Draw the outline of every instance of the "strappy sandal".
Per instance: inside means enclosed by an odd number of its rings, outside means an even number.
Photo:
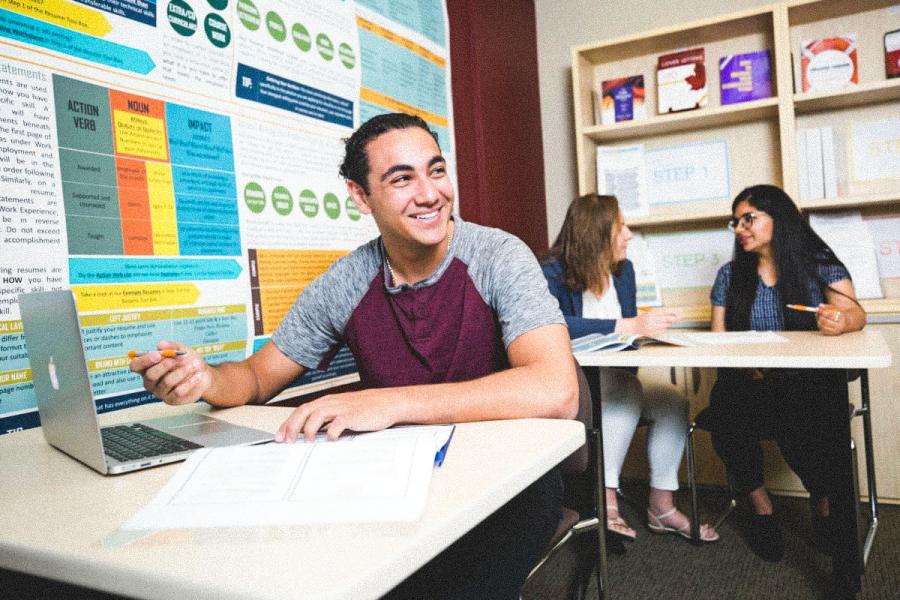
[[[633,541],[636,537],[636,532],[626,524],[619,514],[618,507],[614,507],[606,506],[607,526],[607,530],[629,541]]]
[[[649,508],[647,512],[648,519],[647,526],[651,532],[659,534],[667,534],[671,533],[679,535],[689,540],[691,539],[690,531],[691,527],[690,522],[685,523],[681,528],[676,528],[665,525],[664,520],[672,516],[677,512],[677,508],[673,507],[672,509],[661,515],[654,515]],[[700,540],[703,542],[714,542],[720,539],[719,534],[707,524],[700,525]]]

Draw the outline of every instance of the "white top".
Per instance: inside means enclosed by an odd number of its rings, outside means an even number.
[[[611,319],[616,320],[622,318],[621,305],[613,281],[611,273],[608,277],[606,290],[602,296],[597,296],[593,291],[585,290],[582,294],[582,318],[605,319]]]
[[[284,599],[374,599],[383,595],[584,443],[584,426],[578,421],[547,419],[524,419],[458,424],[443,466],[434,470],[424,514],[417,522],[169,530],[138,539],[118,528],[151,499],[180,467],[176,464],[115,476],[103,476],[48,445],[38,429],[0,436],[0,529],[0,567],[138,598],[191,598],[225,600]],[[250,406],[215,411],[216,417],[274,432],[292,408]],[[99,416],[103,425],[193,410],[212,410],[204,403],[180,408],[153,404]]]

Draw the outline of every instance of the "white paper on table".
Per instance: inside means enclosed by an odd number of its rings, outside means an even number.
[[[642,143],[633,145],[609,147],[599,146],[596,153],[597,179],[598,194],[616,195],[621,211],[624,217],[646,215],[648,211],[646,188],[644,149]]]
[[[649,150],[645,153],[646,171],[646,195],[650,205],[711,200],[723,200],[731,197],[728,146],[726,140],[712,140],[712,141],[674,146]]]
[[[719,268],[730,260],[733,253],[734,235],[724,228],[720,230],[700,230],[682,233],[650,234],[645,235],[654,262],[659,284],[662,289],[711,288]]]
[[[194,452],[153,500],[126,523],[121,529],[153,530],[173,528],[231,527],[317,523],[412,521],[420,516],[426,503],[438,436],[433,427],[424,427],[417,431],[410,427],[401,433],[350,436],[336,441],[317,440],[311,443],[282,444],[202,449]]]
[[[880,279],[893,279],[900,278],[900,217],[871,217],[864,220],[873,239]]]
[[[670,331],[664,337],[685,346],[722,345],[743,344],[785,343],[790,340],[771,331],[746,331],[724,332],[694,332],[674,333]]]
[[[886,120],[852,123],[850,127],[851,166],[851,178],[855,181],[900,180],[900,117]]]
[[[628,243],[627,257],[633,264],[635,272],[636,294],[637,306],[662,306],[662,296],[653,260],[645,237],[639,232],[634,232],[633,238]]]
[[[810,215],[809,224],[831,248],[848,269],[858,299],[883,297],[876,258],[873,238],[859,211],[848,211],[838,213],[820,214],[814,213]]]

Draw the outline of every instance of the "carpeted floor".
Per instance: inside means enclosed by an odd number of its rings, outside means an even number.
[[[741,513],[734,512],[719,529],[722,540],[698,547],[675,535],[654,535],[644,525],[645,492],[640,485],[632,483],[623,487],[629,502],[619,502],[622,513],[627,522],[638,530],[637,540],[627,544],[625,554],[609,556],[608,599],[619,600],[757,599],[823,600],[830,596],[826,588],[830,574],[830,560],[815,549],[810,526],[807,500],[800,498],[772,497],[785,533],[786,551],[784,560],[776,564],[764,562],[751,552],[741,534]],[[878,533],[867,565],[859,600],[900,600],[900,506],[880,505]],[[563,549],[528,585],[523,596],[525,600],[557,600],[565,597],[574,553]],[[700,492],[701,515],[715,515],[727,500],[723,491],[705,489]],[[596,580],[592,580],[589,598],[596,598]],[[867,507],[863,507],[863,516],[867,519]]]

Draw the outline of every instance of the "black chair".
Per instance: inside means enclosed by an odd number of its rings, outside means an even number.
[[[574,579],[572,583],[570,597],[579,600],[585,600],[591,577],[596,571],[598,586],[598,599],[603,600],[607,578],[606,551],[605,497],[601,485],[603,479],[602,464],[603,466],[601,435],[599,428],[594,428],[591,387],[582,369],[577,367],[579,386],[579,409],[577,419],[584,424],[586,431],[586,443],[567,458],[560,465],[564,483],[565,495],[562,516],[556,531],[544,555],[528,576],[527,584],[553,556],[569,543],[578,544],[578,554]]]

